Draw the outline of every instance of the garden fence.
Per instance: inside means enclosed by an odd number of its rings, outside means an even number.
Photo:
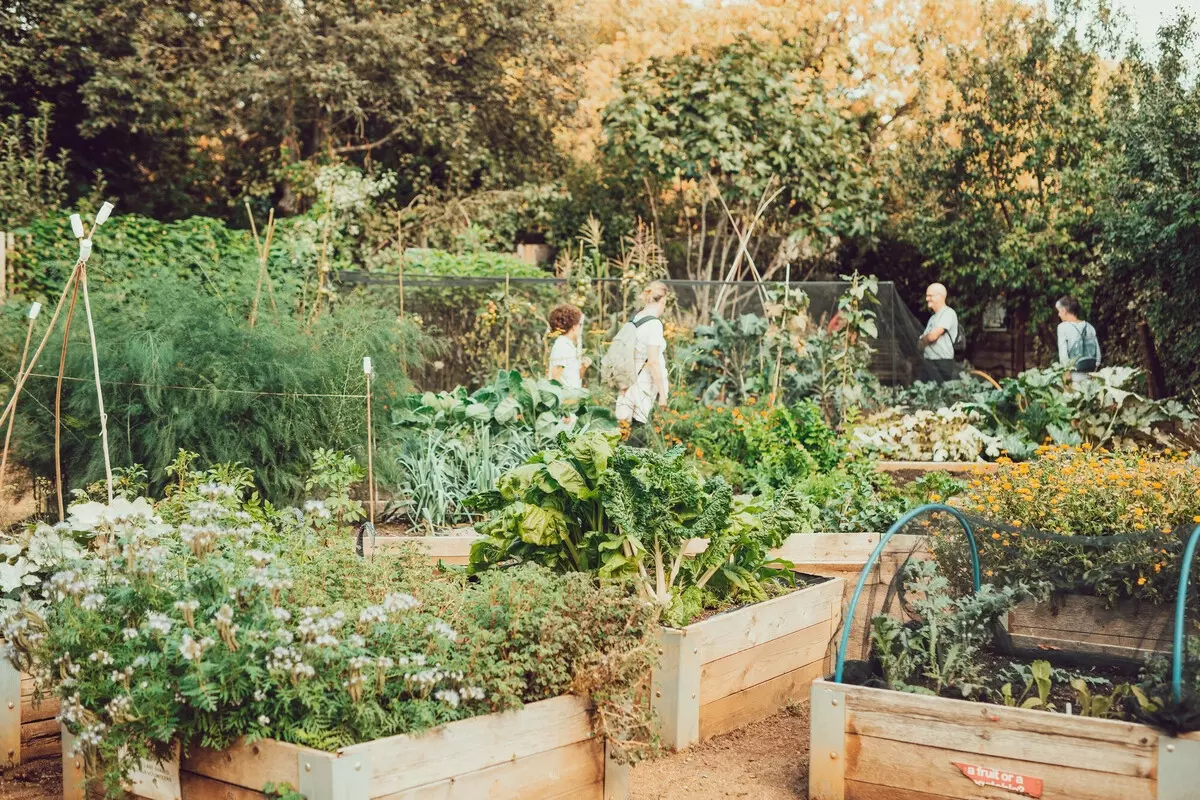
[[[459,384],[474,385],[489,379],[497,368],[508,367],[539,373],[546,363],[547,315],[555,304],[572,300],[581,305],[591,327],[597,319],[602,326],[623,320],[636,310],[638,298],[619,278],[594,278],[584,283],[566,278],[453,277],[411,274],[346,272],[339,273],[339,283],[346,288],[361,288],[421,319],[426,329],[442,342],[442,351],[423,373],[411,376],[422,389],[448,389]],[[744,314],[763,315],[766,300],[802,291],[808,299],[808,315],[814,325],[827,325],[837,312],[838,301],[850,285],[841,281],[770,281],[766,282],[666,280],[674,295],[668,321],[690,328],[717,315],[733,320]],[[870,368],[887,385],[907,385],[915,380],[920,359],[917,341],[923,327],[902,298],[893,282],[880,282],[875,310],[878,333]],[[506,319],[502,309],[510,309]]]

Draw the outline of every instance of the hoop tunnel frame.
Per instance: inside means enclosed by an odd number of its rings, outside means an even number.
[[[974,591],[979,591],[981,587],[981,578],[978,548],[974,533],[968,521],[959,510],[943,504],[927,504],[907,512],[889,528],[875,548],[861,573],[843,619],[843,630],[839,645],[833,682],[842,683],[845,655],[848,648],[851,629],[851,623],[868,575],[879,560],[888,541],[914,519],[933,512],[944,512],[950,514],[962,525],[970,544]],[[1194,534],[1187,553],[1189,558],[1197,542],[1197,538]],[[1196,532],[1200,532],[1199,525]]]

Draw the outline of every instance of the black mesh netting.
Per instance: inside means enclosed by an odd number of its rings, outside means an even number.
[[[422,388],[447,389],[459,384],[475,385],[487,380],[498,363],[535,373],[545,368],[547,314],[553,306],[579,295],[579,286],[564,278],[445,277],[405,273],[403,280],[404,313],[419,316],[425,328],[444,344],[435,369],[413,377]],[[764,301],[773,294],[778,299],[789,293],[802,292],[808,297],[808,314],[814,325],[827,324],[837,312],[838,300],[850,285],[840,281],[768,282],[736,282],[667,280],[674,296],[668,320],[682,326],[701,324],[718,315],[731,320],[745,314],[764,315]],[[880,283],[875,310],[878,333],[870,369],[886,385],[907,385],[913,381],[921,358],[916,343],[923,327],[890,281]],[[637,296],[617,279],[590,280],[589,299],[583,309],[593,326],[598,319],[607,325],[636,311]],[[338,281],[345,288],[358,287],[378,296],[381,302],[399,306],[401,292],[399,275],[386,273],[341,272]],[[507,299],[515,310],[506,322],[496,311]]]

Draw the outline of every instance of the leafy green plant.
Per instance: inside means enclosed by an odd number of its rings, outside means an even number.
[[[502,475],[494,488],[467,501],[468,508],[493,514],[475,528],[483,537],[471,547],[470,572],[483,572],[506,562],[535,562],[559,571],[596,571],[606,578],[630,573],[634,569],[633,553],[622,552],[620,541],[615,539],[615,526],[606,514],[600,485],[616,452],[619,434],[612,432],[589,432],[571,439],[561,437],[553,448],[536,453],[527,463]]]
[[[535,431],[544,439],[553,439],[558,433],[573,430],[577,426],[613,430],[616,426],[611,408],[588,404],[590,393],[585,390],[569,389],[553,381],[525,376],[518,370],[500,371],[492,382],[471,393],[461,386],[449,392],[412,393],[403,398],[392,411],[392,423],[400,427],[417,430],[436,428],[451,430],[465,426],[489,426],[495,433],[510,428],[521,428]],[[569,415],[574,419],[570,422],[566,421]]]
[[[263,495],[281,503],[299,498],[313,451],[327,446],[365,456],[366,435],[361,364],[364,355],[374,356],[376,402],[386,407],[393,392],[406,390],[405,364],[417,360],[420,336],[414,328],[370,307],[342,307],[309,326],[286,315],[262,319],[253,327],[230,313],[220,298],[171,281],[158,281],[154,303],[122,302],[106,293],[93,293],[111,456],[115,464],[141,464],[151,476],[151,491],[162,491],[166,469],[181,448],[199,454],[205,462],[256,464],[255,478]],[[95,388],[81,380],[63,384],[62,456],[68,487],[85,487],[104,475]],[[25,389],[30,399],[21,403],[14,450],[34,474],[53,474],[53,415],[55,381],[31,377]],[[92,378],[91,349],[75,325],[67,359],[67,376]],[[59,353],[48,347],[33,371],[47,376],[57,373]],[[391,459],[377,458],[381,481],[395,476]],[[380,434],[381,451],[389,445],[386,428]]]
[[[1009,586],[999,589],[985,583],[979,591],[959,597],[952,597],[949,581],[940,572],[935,561],[910,561],[905,565],[904,589],[915,620],[912,625],[904,625],[888,615],[873,618],[871,632],[872,652],[881,662],[885,682],[891,688],[919,693],[938,694],[952,690],[964,697],[975,695],[981,687],[981,668],[976,656],[992,641],[994,629],[1000,619],[1028,592],[1023,586]]]
[[[147,502],[72,507],[71,529],[90,534],[98,544],[93,553],[61,560],[49,582],[52,604],[47,610],[25,605],[5,619],[2,632],[16,665],[34,674],[39,692],[55,691],[61,701],[63,722],[75,734],[89,774],[101,777],[106,791],[118,791],[127,771],[141,759],[164,757],[174,742],[220,748],[239,737],[270,737],[326,749],[407,732],[572,691],[590,694],[604,712],[597,716],[598,732],[621,741],[625,759],[637,758],[652,740],[645,708],[633,696],[652,660],[649,634],[655,610],[617,582],[597,588],[586,575],[557,577],[536,566],[484,575],[476,582],[445,581],[414,585],[401,573],[384,573],[410,562],[388,558],[364,571],[348,536],[326,542],[307,516],[300,531],[251,522],[233,488],[207,483],[180,525],[163,522]]]
[[[1027,667],[1014,664],[1024,681],[1024,689],[1019,696],[1014,696],[1012,684],[1007,682],[1001,686],[1000,691],[1004,705],[1025,708],[1038,708],[1051,711],[1055,708],[1050,702],[1052,666],[1048,661],[1038,660]],[[1080,684],[1086,688],[1086,684],[1081,679]]]

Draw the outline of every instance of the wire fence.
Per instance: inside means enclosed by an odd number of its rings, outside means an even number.
[[[637,310],[638,298],[630,283],[619,278],[593,278],[583,281],[562,277],[478,277],[385,273],[341,272],[339,284],[376,294],[382,303],[393,299],[407,313],[420,317],[424,328],[443,343],[443,354],[413,379],[424,388],[443,389],[487,380],[499,366],[539,372],[544,369],[548,312],[554,305],[570,300],[580,306],[596,331],[610,330]],[[673,294],[667,320],[688,329],[718,316],[732,320],[746,314],[765,316],[767,304],[802,291],[808,300],[807,314],[814,325],[827,325],[833,318],[849,284],[841,281],[769,281],[765,282],[666,280]],[[920,358],[917,342],[923,326],[904,302],[893,282],[880,282],[875,309],[878,332],[870,368],[887,385],[908,385],[915,379]],[[506,305],[519,311],[502,320],[498,309]]]

